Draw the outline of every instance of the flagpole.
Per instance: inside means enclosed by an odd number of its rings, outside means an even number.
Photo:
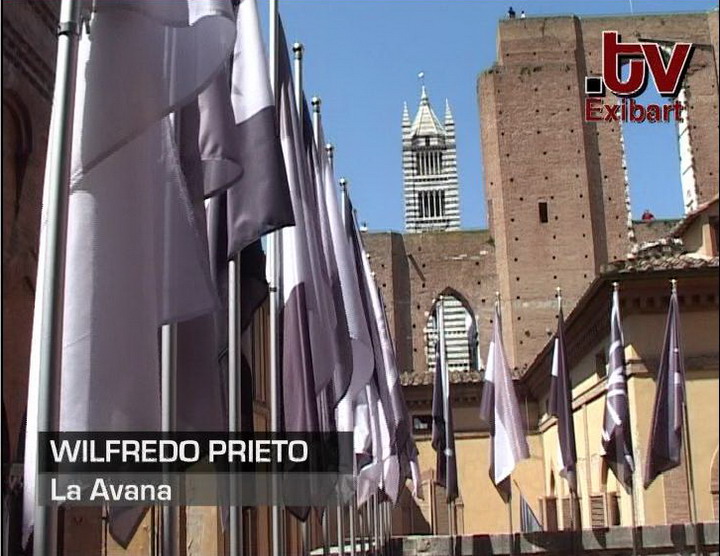
[[[268,268],[271,282],[269,286],[269,334],[270,352],[269,356],[270,386],[270,423],[272,432],[277,433],[281,431],[280,398],[280,366],[281,362],[280,351],[280,313],[282,305],[282,237],[280,231],[276,231],[268,235],[267,247],[268,257]],[[269,75],[273,94],[276,118],[276,134],[279,134],[279,118],[277,118],[279,102],[278,70],[279,40],[278,26],[279,20],[278,0],[269,0]],[[272,533],[272,556],[283,556],[285,552],[283,529],[284,524],[283,515],[283,509],[275,499],[271,509]],[[274,480],[273,485],[276,495],[278,495],[278,485]]]
[[[321,101],[320,97],[315,96],[311,98],[312,112],[312,119],[313,135],[317,151],[319,157],[320,151],[323,147],[319,142],[320,122],[321,116],[320,112],[321,106]],[[329,554],[329,520],[330,506],[326,505],[324,509],[321,522],[323,534],[323,554]],[[329,407],[326,411],[332,411]]]
[[[448,494],[450,466],[450,430],[449,426],[450,418],[450,412],[449,373],[447,367],[444,322],[444,298],[441,294],[439,297],[437,310],[438,332],[438,339],[440,343],[440,358],[441,380],[443,387],[443,407],[445,426],[445,444],[446,474],[445,482],[448,518],[448,532],[449,536],[453,536],[452,504]]]
[[[357,552],[358,536],[361,535],[360,528],[360,511],[357,504],[357,492],[354,492],[352,500],[348,507],[348,512],[350,552],[352,556],[356,556]],[[349,191],[348,193],[349,183],[345,177],[339,179],[339,184],[341,192],[343,207],[348,200]],[[354,462],[354,479],[357,480],[357,473],[356,462]],[[341,215],[343,220],[343,224],[347,224],[345,220],[345,210],[343,209]],[[334,149],[330,151],[334,153]],[[356,482],[355,489],[357,484]]]
[[[44,260],[38,261],[38,269],[44,273],[37,279],[39,287],[36,297],[42,304],[36,314],[40,315],[38,351],[38,399],[37,428],[39,432],[50,432],[57,429],[59,406],[59,388],[61,368],[62,335],[69,180],[70,171],[78,52],[78,41],[80,34],[80,0],[63,0],[60,7],[57,54],[53,104],[57,111],[50,130],[47,155],[47,177],[43,190],[43,205],[46,211],[47,224],[42,233],[40,253]],[[36,491],[33,546],[33,554],[54,554],[57,550],[57,508],[39,504]],[[40,487],[39,460],[36,472],[36,489]]]
[[[631,517],[632,539],[632,548],[634,556],[638,554],[637,541],[637,513],[635,495],[635,473],[633,469],[630,479],[629,491],[631,504]],[[619,308],[619,283],[616,281],[612,283],[613,292],[612,303],[615,303],[615,299],[617,295],[618,306]],[[625,368],[625,376],[626,392],[628,407],[628,419],[629,417],[629,378]],[[624,352],[625,347],[623,342],[621,348]],[[630,445],[630,449],[634,452],[634,447]],[[629,421],[627,426],[630,426]]]
[[[241,365],[240,361],[241,353],[240,337],[241,333],[240,313],[241,289],[241,261],[239,251],[228,261],[228,408],[229,424],[228,429],[230,434],[241,432]],[[229,512],[229,532],[230,556],[236,556],[244,553],[242,510],[239,500],[237,468],[232,470],[230,483],[231,493]]]
[[[303,60],[304,48],[303,44],[299,42],[295,42],[292,48],[294,55],[294,87],[295,103],[300,124],[302,127],[303,115]]]
[[[345,553],[344,524],[344,504],[341,503],[340,496],[340,492],[338,492],[338,505],[336,511],[337,542],[338,547],[338,551],[341,555]],[[331,143],[327,143],[325,146],[328,158],[328,162],[332,171],[331,173],[334,177],[334,147]]]
[[[512,507],[512,473],[507,477],[508,485],[508,497],[506,503],[506,508],[508,513],[509,535],[509,554],[513,555],[515,551],[514,548],[514,529]],[[500,291],[495,291],[495,303],[496,303],[498,319],[501,319],[501,296]],[[501,320],[497,323],[501,327]],[[500,334],[502,334],[502,330],[500,328]]]
[[[173,433],[176,429],[177,357],[177,325],[173,323],[161,326],[161,410],[162,432],[167,433]],[[162,556],[173,556],[177,555],[178,523],[178,507],[173,505],[164,505],[162,509]]]
[[[303,114],[303,58],[304,48],[303,44],[299,42],[295,42],[292,47],[294,55],[294,98],[299,123],[302,128]],[[303,522],[301,526],[304,548],[305,552],[309,554],[310,550],[310,542],[312,531],[310,516]]]
[[[575,477],[575,487],[573,489],[568,478],[570,496],[572,529],[575,531],[578,525],[577,506],[577,495],[576,491],[577,487],[577,479]],[[556,293],[558,314],[558,319],[561,309],[562,311],[562,291],[559,285],[556,289]],[[572,407],[569,408],[570,414],[570,419],[574,418],[572,411]],[[564,323],[559,323],[559,325],[564,325]],[[574,547],[575,540],[573,540],[573,545]]]
[[[698,516],[694,482],[694,473],[692,465],[692,458],[690,442],[689,416],[687,405],[687,377],[683,376],[682,386],[683,390],[682,408],[683,414],[683,434],[685,438],[683,443],[685,459],[685,464],[686,480],[688,487],[688,500],[690,508],[696,554],[700,556],[701,554],[698,523]],[[672,295],[677,295],[677,279],[670,279]],[[678,343],[680,334],[678,330]],[[679,346],[676,346],[676,350],[679,350]],[[679,314],[675,316],[679,319]],[[676,351],[676,354],[680,352]]]

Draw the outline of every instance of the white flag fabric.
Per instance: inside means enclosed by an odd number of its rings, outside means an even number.
[[[69,203],[59,430],[63,431],[156,430],[160,428],[158,327],[210,311],[216,305],[205,250],[204,230],[196,218],[196,208],[184,180],[176,147],[174,126],[169,115],[198,95],[213,78],[232,49],[235,33],[231,6],[226,0],[176,1],[109,0],[97,3],[91,22],[92,38],[83,32],[79,47]],[[29,391],[24,526],[24,539],[28,538],[33,525],[35,460],[37,428],[37,355],[32,356]]]
[[[243,174],[228,192],[228,250],[230,254],[238,252],[265,234],[294,223],[293,212],[281,146],[276,131],[277,121],[276,114],[255,0],[241,0],[238,7],[237,20],[237,38],[234,49],[231,79],[231,99],[234,122],[235,141],[238,149],[237,155],[243,166]]]
[[[357,504],[364,504],[383,484],[384,461],[390,456],[390,432],[388,428],[383,406],[379,398],[375,385],[372,380],[360,395],[356,404],[356,429],[354,437],[356,457],[358,461],[357,484]]]
[[[285,431],[319,431],[317,396],[331,384],[336,361],[332,343],[328,344],[327,339],[332,337],[333,324],[328,313],[330,286],[323,271],[316,219],[317,207],[314,188],[304,133],[294,101],[294,90],[286,41],[280,24],[279,77],[278,75],[280,137],[284,156],[294,215],[295,225],[282,229],[281,236],[283,251],[283,361],[283,415]]]
[[[337,324],[336,328],[340,375],[332,378],[336,403],[336,428],[340,431],[353,431],[353,402],[372,376],[374,365],[374,356],[368,326],[362,304],[358,272],[352,242],[339,207],[332,164],[324,148],[324,133],[320,122],[317,143],[319,159],[317,182],[318,189],[317,196],[321,212],[321,232],[327,271],[330,278],[335,303]]]
[[[496,301],[492,336],[488,352],[481,404],[481,418],[489,425],[492,438],[490,475],[495,484],[499,485],[509,477],[519,461],[529,457],[529,451],[523,428],[523,424],[503,343],[499,303]]]

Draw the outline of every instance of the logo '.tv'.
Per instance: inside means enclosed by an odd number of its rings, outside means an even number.
[[[682,78],[687,68],[693,45],[689,43],[678,42],[673,45],[666,65],[661,46],[652,42],[625,43],[620,41],[620,35],[615,31],[604,31],[602,38],[602,76],[586,76],[585,81],[585,91],[587,95],[594,96],[603,95],[606,88],[616,95],[628,97],[636,96],[642,92],[647,84],[648,72],[652,77],[659,94],[666,97],[674,97],[679,90]],[[620,72],[623,60],[627,60],[628,74],[625,80],[621,79]]]

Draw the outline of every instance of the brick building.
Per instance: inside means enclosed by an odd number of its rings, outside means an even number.
[[[584,121],[584,76],[600,74],[601,32],[612,28],[624,36],[670,43],[685,40],[695,45],[680,93],[687,101],[686,122],[678,131],[682,175],[677,178],[689,211],[712,198],[718,191],[717,124],[718,90],[718,29],[717,12],[706,13],[625,17],[579,18],[575,16],[505,20],[498,25],[497,62],[478,77],[477,88],[484,167],[488,230],[424,231],[419,238],[412,232],[421,231],[407,215],[415,215],[413,196],[407,195],[409,170],[407,109],[403,115],[403,156],[407,233],[368,233],[366,239],[391,318],[401,369],[421,372],[427,368],[425,326],[436,300],[444,292],[454,294],[479,321],[480,343],[487,343],[491,303],[496,290],[501,294],[508,358],[521,374],[554,331],[554,291],[559,285],[570,310],[606,263],[623,258],[641,243],[663,236],[674,223],[633,222],[622,131],[618,123]],[[428,99],[423,87],[419,117]]]

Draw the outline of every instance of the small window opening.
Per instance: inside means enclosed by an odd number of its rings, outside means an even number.
[[[541,223],[547,223],[548,221],[548,206],[547,202],[543,201],[542,201],[538,203],[539,217]]]

